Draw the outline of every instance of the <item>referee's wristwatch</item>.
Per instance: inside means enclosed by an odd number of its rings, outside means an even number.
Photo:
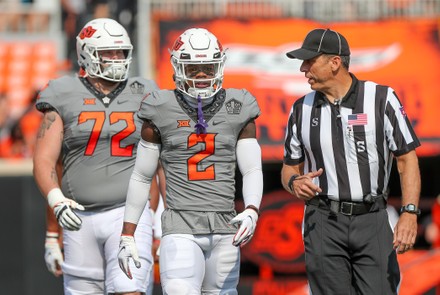
[[[400,212],[401,213],[408,212],[406,213],[416,214],[418,217],[421,213],[421,210],[414,204],[411,203],[401,207]]]
[[[291,176],[288,182],[288,188],[292,191],[293,191],[293,187],[292,186],[295,179],[300,176],[299,174],[295,174]]]

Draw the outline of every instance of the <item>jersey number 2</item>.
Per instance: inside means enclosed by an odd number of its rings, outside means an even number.
[[[110,124],[114,124],[120,121],[126,121],[126,127],[111,137],[111,156],[130,157],[133,155],[133,151],[134,145],[132,144],[125,147],[121,147],[121,141],[126,138],[130,135],[136,130],[136,126],[134,122],[134,116],[132,112],[114,112],[109,115]],[[89,120],[93,120],[94,122],[85,152],[85,156],[92,156],[96,148],[100,135],[104,125],[105,119],[105,112],[81,112],[78,118],[78,124],[81,124]]]
[[[209,134],[198,135],[193,133],[188,138],[188,149],[200,143],[204,143],[205,149],[198,152],[192,156],[187,160],[188,166],[188,177],[190,181],[199,180],[215,180],[215,173],[214,164],[211,165],[202,170],[198,170],[198,165],[201,161],[210,156],[214,154],[215,150],[215,138],[216,134],[207,133]]]

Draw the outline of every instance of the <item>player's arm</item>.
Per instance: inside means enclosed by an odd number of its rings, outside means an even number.
[[[158,180],[159,190],[160,195],[162,198],[163,203],[165,208],[166,208],[166,190],[165,173],[163,167],[160,161],[159,160],[159,165],[157,171]]]
[[[242,190],[245,210],[230,221],[231,224],[238,224],[239,227],[233,239],[233,245],[238,246],[244,246],[252,237],[254,233],[259,214],[259,209],[262,197],[263,189],[262,160],[261,162],[261,149],[256,138],[256,129],[255,122],[252,120],[244,127],[240,134],[237,144],[236,151],[237,163],[243,179],[243,183]]]
[[[158,205],[160,196],[159,192],[159,188],[158,181],[157,177],[153,177],[152,180],[150,190],[150,194],[149,198],[150,202],[150,208],[152,212],[153,216],[155,211],[156,212]]]
[[[402,205],[413,204],[418,207],[421,187],[421,181],[418,160],[415,150],[413,150],[405,154],[397,157],[396,156],[397,163],[397,167],[400,177],[402,196]],[[417,232],[417,215],[415,214],[405,212],[401,214],[394,231],[394,239],[393,244],[398,253],[403,253],[411,249],[415,243]]]
[[[53,209],[56,217],[61,226],[69,230],[79,230],[81,226],[81,221],[72,209],[85,210],[82,206],[70,199],[65,198],[60,189],[56,166],[61,153],[63,137],[63,121],[57,112],[50,110],[44,113],[43,119],[37,136],[35,149],[33,159],[33,173],[36,183],[40,190],[43,196],[46,196],[49,206]]]
[[[61,266],[63,262],[62,245],[62,228],[58,223],[54,213],[51,207],[48,204],[46,207],[46,229],[45,248],[45,252],[44,257],[48,270],[57,277],[61,276],[62,274]],[[61,180],[62,176],[62,167],[61,158],[59,158],[57,162],[56,168],[56,172],[58,180]]]
[[[125,207],[123,227],[121,237],[118,256],[119,264],[124,273],[132,280],[132,276],[129,267],[129,261],[131,257],[136,265],[139,269],[141,267],[134,238],[134,234],[139,220],[148,201],[148,197],[152,181],[156,174],[161,146],[159,136],[156,132],[154,126],[149,122],[144,122],[141,132],[141,139],[138,145],[137,154],[133,171],[129,183]]]
[[[37,136],[35,150],[33,158],[33,174],[36,182],[43,196],[47,196],[52,189],[59,188],[59,181],[56,168],[57,162],[61,152],[63,136],[63,123],[59,114],[54,111],[47,111],[45,113]]]
[[[150,191],[150,207],[152,212],[153,224],[153,237],[152,254],[155,262],[157,263],[159,260],[159,252],[161,236],[161,222],[160,218],[163,211],[163,203],[160,202],[164,200],[163,196],[165,196],[165,180],[163,168],[159,160],[158,166],[155,177],[153,177],[152,183]]]

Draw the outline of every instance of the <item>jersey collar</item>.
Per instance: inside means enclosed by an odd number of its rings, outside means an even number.
[[[350,73],[350,75],[352,78],[352,83],[346,95],[342,98],[341,105],[342,106],[348,108],[354,109],[356,105],[357,96],[356,94],[358,89],[359,81],[354,74]],[[314,101],[315,106],[319,106],[328,102],[325,96],[322,92],[317,91],[315,97],[315,103]]]

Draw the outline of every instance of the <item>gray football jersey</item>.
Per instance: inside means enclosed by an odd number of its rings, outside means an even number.
[[[212,233],[235,232],[227,223],[235,214],[234,206],[235,190],[236,146],[239,135],[244,126],[251,120],[259,116],[260,110],[256,100],[247,90],[229,89],[222,89],[211,104],[203,108],[204,117],[208,125],[206,134],[197,135],[195,128],[197,121],[197,109],[188,105],[181,94],[176,91],[164,90],[153,92],[148,99],[142,102],[138,116],[143,119],[152,121],[157,128],[161,136],[162,148],[160,158],[166,174],[166,188],[167,207],[173,210],[166,210],[162,217],[163,234],[174,232],[200,234]]]
[[[143,98],[153,91],[159,90],[155,82],[141,78],[131,78],[125,83],[121,83],[113,92],[106,96],[98,92],[83,78],[66,76],[50,81],[47,87],[41,91],[36,104],[37,109],[43,112],[47,110],[53,109],[61,116],[64,126],[64,136],[62,148],[62,161],[63,167],[62,190],[66,197],[73,199],[88,209],[97,210],[106,210],[123,205],[125,201],[130,177],[134,166],[137,144],[140,138],[140,133],[142,122],[136,114]]]

